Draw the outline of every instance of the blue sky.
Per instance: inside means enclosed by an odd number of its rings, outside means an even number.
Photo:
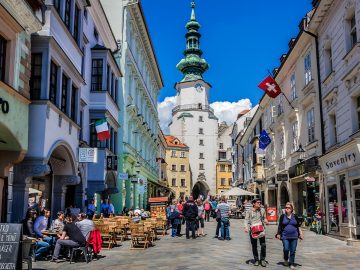
[[[298,33],[298,25],[301,19],[311,8],[311,0],[255,0],[251,1],[241,0],[196,0],[196,17],[202,26],[200,30],[202,35],[201,42],[201,47],[204,52],[203,57],[210,63],[210,68],[203,77],[213,86],[210,97],[210,102],[221,101],[228,101],[233,102],[245,98],[249,98],[254,106],[262,96],[262,91],[257,88],[258,83],[267,75],[267,70],[278,66],[280,56],[288,50],[288,41]],[[168,96],[173,96],[175,92],[173,85],[182,78],[181,73],[175,67],[182,57],[182,53],[185,47],[185,25],[190,17],[190,0],[142,0],[143,7],[151,36],[164,80],[165,86],[160,95],[159,102]]]

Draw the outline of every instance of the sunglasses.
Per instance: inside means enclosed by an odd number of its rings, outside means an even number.
[[[293,209],[290,207],[285,207],[285,209]]]

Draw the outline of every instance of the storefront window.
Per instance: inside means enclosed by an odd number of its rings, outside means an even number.
[[[337,191],[337,187],[335,183],[334,185],[332,185],[328,186],[328,190],[329,206],[328,204],[329,210],[329,218],[330,230],[334,227],[337,229],[339,223],[338,206]]]
[[[348,216],[347,199],[347,190],[345,182],[345,175],[341,175],[340,178],[340,185],[341,203],[341,210],[342,222],[344,223],[348,223]]]

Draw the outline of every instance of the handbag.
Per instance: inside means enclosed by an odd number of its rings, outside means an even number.
[[[251,237],[255,239],[261,238],[265,236],[265,230],[263,222],[263,219],[262,214],[260,209],[260,218],[261,222],[252,224],[250,225],[250,229]]]

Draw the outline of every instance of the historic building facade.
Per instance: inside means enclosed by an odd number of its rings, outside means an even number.
[[[337,234],[350,239],[349,244],[354,239],[360,239],[360,155],[359,114],[360,102],[359,68],[360,64],[359,42],[360,30],[360,2],[353,0],[335,1],[317,1],[313,19],[309,24],[308,29],[317,35],[319,44],[320,72],[322,96],[325,154],[319,159],[324,174],[325,194],[326,231],[333,234]]]
[[[177,67],[184,75],[182,80],[174,85],[177,93],[176,98],[176,106],[172,112],[172,121],[169,126],[170,128],[170,134],[178,138],[190,148],[190,163],[192,174],[192,181],[194,189],[194,197],[201,195],[206,198],[208,194],[216,194],[216,172],[218,125],[218,120],[209,104],[209,97],[211,85],[204,80],[202,75],[207,70],[209,66],[205,59],[202,58],[202,52],[200,48],[200,34],[198,31],[200,26],[195,17],[195,5],[192,1],[192,8],[191,19],[186,25],[188,32],[186,36],[187,41],[186,48],[184,52],[185,58],[178,63]]]
[[[218,155],[216,165],[216,194],[218,195],[227,190],[231,188],[232,182],[232,172],[231,143],[231,139],[232,125],[228,126],[225,122],[219,125],[218,134]]]
[[[22,161],[29,148],[28,132],[29,130],[29,111],[30,95],[29,82],[31,70],[31,33],[41,30],[41,23],[44,19],[41,14],[42,3],[38,1],[12,0],[8,0],[0,2],[0,131],[0,222],[7,222],[11,221],[13,196],[13,184],[17,182],[21,182],[22,187],[26,185],[24,177],[14,182],[13,166]]]
[[[185,197],[188,197],[191,193],[191,175],[189,159],[189,147],[181,142],[179,139],[173,136],[165,136],[167,146],[166,149],[166,156],[165,160],[167,165],[166,176],[167,181],[169,186],[175,194],[176,199],[180,198],[184,201]]]
[[[120,48],[115,56],[124,76],[119,85],[120,93],[120,115],[120,125],[127,129],[119,129],[120,138],[123,138],[119,148],[123,155],[119,162],[118,170],[128,175],[128,180],[117,178],[117,186],[122,192],[122,206],[145,208],[150,191],[162,187],[159,183],[159,165],[156,159],[159,147],[158,134],[158,122],[157,101],[159,93],[163,86],[163,81],[150,36],[140,1],[101,0],[103,5],[116,39],[119,43]]]

